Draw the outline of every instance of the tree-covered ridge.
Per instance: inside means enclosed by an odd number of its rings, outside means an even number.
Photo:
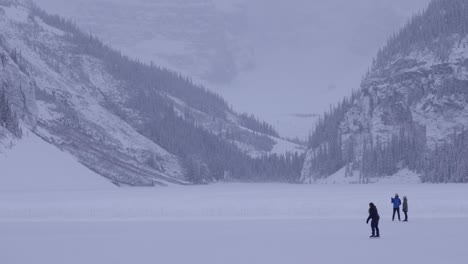
[[[335,107],[331,107],[329,111],[324,114],[318,121],[313,132],[309,135],[309,146],[312,150],[312,158],[310,167],[314,173],[314,178],[319,178],[326,177],[336,172],[342,168],[348,163],[352,161],[353,155],[346,155],[347,153],[343,151],[343,144],[340,129],[341,123],[345,115],[353,105],[354,101],[357,97],[358,93],[354,93],[350,99],[346,98]]]
[[[423,48],[427,48],[437,54],[441,60],[446,59],[451,48],[456,41],[459,41],[468,34],[468,0],[433,0],[425,10],[413,16],[405,26],[388,40],[386,44],[378,53],[372,68],[379,68],[389,64],[399,55],[407,55],[418,47]]]
[[[245,113],[239,115],[241,125],[254,131],[256,131],[264,134],[269,135],[276,137],[279,137],[279,133],[276,131],[274,127],[266,122],[259,120],[258,118],[251,114],[251,115]]]
[[[290,153],[283,155],[271,155],[254,158],[249,156],[232,141],[240,140],[258,148],[270,150],[274,142],[268,135],[278,135],[274,128],[252,116],[239,115],[232,111],[220,96],[201,87],[179,74],[152,64],[148,65],[127,57],[105,45],[98,39],[79,30],[74,23],[57,16],[50,15],[38,8],[34,8],[29,19],[39,18],[47,24],[66,33],[61,37],[65,43],[72,43],[71,47],[65,47],[64,55],[88,56],[102,61],[107,72],[124,85],[126,96],[124,107],[138,113],[138,118],[132,116],[117,103],[110,100],[106,104],[107,108],[134,127],[139,133],[178,157],[185,171],[186,178],[192,182],[199,183],[223,179],[250,181],[286,181],[295,182],[299,180],[303,156],[297,153]],[[175,100],[180,100],[188,109],[203,112],[215,122],[220,119],[228,122],[228,114],[240,122],[236,130],[235,125],[227,126],[226,131],[210,131],[199,124],[196,119],[190,118],[190,114],[180,113],[181,109],[175,107]],[[33,48],[50,62],[52,68],[60,73],[67,65],[58,53],[46,45],[39,43]],[[147,159],[147,165],[164,173],[163,168],[159,168],[159,163],[156,157],[151,157]],[[60,104],[55,96],[41,95],[44,100],[53,100],[52,104]],[[240,125],[249,129],[239,129]]]

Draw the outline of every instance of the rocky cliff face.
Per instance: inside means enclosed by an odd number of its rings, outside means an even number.
[[[318,126],[311,138],[311,145],[302,174],[303,181],[309,182],[328,177],[344,167],[348,176],[358,173],[363,181],[376,177],[390,175],[407,167],[420,173],[423,179],[429,174],[427,162],[431,157],[437,147],[453,141],[458,134],[465,134],[464,130],[468,125],[468,19],[468,1],[454,1],[436,0],[431,2],[428,9],[421,14],[416,15],[399,33],[390,39],[386,47],[380,51],[372,68],[362,82],[361,89],[327,115]],[[317,164],[317,160],[336,157],[335,163],[326,167]]]

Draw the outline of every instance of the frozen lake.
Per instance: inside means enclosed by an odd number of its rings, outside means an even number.
[[[218,184],[209,186],[175,187],[147,189],[57,190],[23,191],[0,191],[0,263],[77,263],[269,263],[446,263],[465,263],[468,256],[465,246],[468,241],[468,185],[293,185],[271,184]],[[390,198],[396,192],[409,197],[410,223],[392,222]],[[366,223],[368,205],[371,201],[377,204],[381,218],[381,240],[369,239],[370,228]]]

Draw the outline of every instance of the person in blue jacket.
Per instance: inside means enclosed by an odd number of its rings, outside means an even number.
[[[401,201],[398,194],[395,194],[395,197],[391,198],[391,202],[393,205],[393,212],[392,221],[396,220],[395,219],[395,214],[398,213],[398,218],[400,222],[401,220],[400,215],[400,211]]]
[[[368,224],[370,219],[371,221],[372,235],[369,237],[374,238],[379,238],[380,236],[380,231],[378,226],[379,224],[380,217],[378,213],[377,207],[372,203],[370,203],[369,206],[369,215],[366,221],[367,225]]]

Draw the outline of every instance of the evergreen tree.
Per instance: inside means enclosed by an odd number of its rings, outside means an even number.
[[[17,137],[22,137],[22,132],[19,123],[19,121],[15,113],[11,110],[11,106],[8,99],[7,98],[5,90],[1,90],[0,93],[0,126],[3,127]]]

